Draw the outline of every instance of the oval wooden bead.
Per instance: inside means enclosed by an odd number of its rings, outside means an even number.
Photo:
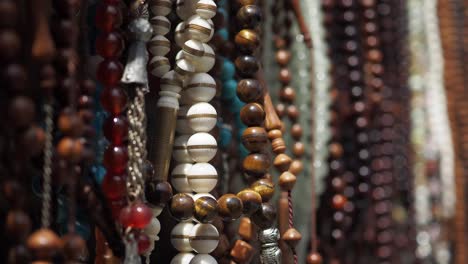
[[[150,19],[150,23],[151,23],[153,29],[153,33],[157,35],[165,35],[170,31],[171,27],[171,23],[168,18],[167,18],[164,16],[155,16]]]
[[[204,102],[194,104],[190,107],[187,113],[187,117],[189,124],[193,131],[198,132],[208,132],[212,130],[215,126],[217,121],[217,113],[215,108],[211,104]]]
[[[302,128],[299,123],[298,125],[297,123],[295,124],[293,124],[291,128],[291,133],[292,137],[296,140],[300,140],[300,139],[302,136],[303,132]]]
[[[207,193],[213,190],[216,186],[218,179],[217,171],[211,164],[207,163],[196,163],[191,167],[187,176],[189,184],[191,188],[194,192],[203,193]]]
[[[294,121],[297,120],[300,114],[300,113],[298,109],[295,105],[289,105],[287,109],[287,113],[289,118]]]
[[[33,121],[35,113],[34,103],[29,97],[23,96],[15,96],[11,102],[8,108],[8,115],[10,120],[15,127],[23,128],[29,125]]]
[[[247,127],[249,128],[245,129],[242,135],[241,139],[243,144],[249,151],[254,152],[259,152],[265,149],[266,149],[267,146],[269,142],[267,133],[263,127]]]
[[[192,15],[187,21],[186,31],[191,39],[198,40],[205,43],[209,41],[214,33],[214,29],[212,25],[208,22],[208,20],[202,18],[198,15]]]
[[[273,164],[278,171],[283,172],[288,170],[289,169],[292,162],[292,159],[287,155],[283,153],[281,153],[276,156],[273,162]]]
[[[217,142],[215,138],[211,134],[204,132],[199,132],[194,134],[188,139],[187,144],[187,148],[190,155],[195,162],[207,162],[214,158],[216,154],[217,150]]]
[[[190,262],[189,264],[216,264],[218,263],[216,259],[210,255],[208,254],[197,254]]]
[[[196,5],[196,9],[195,12],[201,17],[205,19],[209,19],[213,18],[216,14],[217,8],[216,3],[212,0],[199,0]]]
[[[240,100],[241,100],[246,103],[255,102],[260,101],[261,98],[263,98],[264,91],[263,87],[260,83],[260,82],[254,79],[243,79],[238,82],[237,89],[237,94]]]
[[[256,181],[249,187],[251,188],[258,193],[259,193],[262,198],[262,202],[267,202],[273,197],[275,189],[274,190],[274,185],[272,181],[268,179],[260,179]]]
[[[340,210],[343,209],[347,201],[346,197],[344,195],[340,194],[335,194],[332,199],[332,205],[336,210]]]
[[[242,201],[244,214],[249,215],[253,214],[253,213],[259,209],[262,202],[262,198],[260,194],[251,189],[245,189],[237,193],[237,197]]]
[[[237,71],[237,73],[242,77],[252,77],[255,75],[259,68],[258,59],[254,56],[246,55],[236,57],[235,64]]]
[[[295,156],[300,157],[304,155],[305,151],[305,147],[303,143],[301,142],[295,142],[293,146],[293,150],[292,151]]]
[[[170,264],[189,264],[190,262],[195,256],[193,253],[182,252],[178,254],[171,260]]]
[[[213,49],[209,44],[203,43],[204,49],[204,53],[202,57],[196,61],[194,63],[195,68],[196,72],[207,72],[211,70],[214,66],[216,62],[216,57],[215,53]]]
[[[194,226],[191,231],[190,236],[190,245],[197,253],[202,254],[207,254],[213,251],[217,247],[219,240],[219,234],[215,226],[211,224],[205,224],[201,223]]]
[[[152,55],[157,56],[165,56],[170,51],[171,45],[170,41],[165,37],[162,35],[156,35],[149,41],[148,46],[148,48]]]
[[[262,19],[262,12],[261,8],[257,5],[245,5],[240,8],[236,15],[237,22],[241,28],[256,28],[260,23]]]
[[[265,112],[261,104],[255,103],[250,103],[245,105],[241,108],[240,116],[243,123],[248,126],[259,126],[264,123],[265,117]]]
[[[157,77],[161,77],[170,71],[171,66],[169,61],[166,57],[160,56],[155,56],[150,60],[149,65],[151,69],[151,74]]]
[[[263,229],[264,228],[268,228],[272,226],[276,219],[276,210],[274,206],[272,204],[268,203],[262,203],[259,209],[252,215],[252,219],[256,225]]]
[[[43,228],[36,231],[30,235],[27,241],[27,245],[28,249],[32,252],[35,257],[40,260],[52,260],[53,257],[60,252],[60,250],[64,247],[60,239],[52,230]]]
[[[289,62],[291,58],[291,52],[287,50],[283,49],[279,50],[278,50],[275,55],[276,62],[281,66],[286,66]]]
[[[303,164],[301,160],[299,160],[295,159],[291,164],[288,171],[294,174],[295,175],[299,175],[303,170]]]
[[[291,191],[294,187],[297,180],[297,178],[295,175],[288,171],[286,171],[282,173],[279,178],[279,184],[282,190],[285,191]]]
[[[255,153],[248,155],[243,161],[243,171],[249,175],[256,176],[261,176],[266,173],[267,173],[269,168],[270,168],[270,160],[267,155],[260,153]]]
[[[172,8],[172,1],[170,0],[154,0],[149,3],[149,7],[152,13],[157,16],[166,16],[171,12]]]
[[[190,106],[187,105],[183,105],[179,107],[179,111],[177,112],[176,131],[177,132],[180,134],[191,134],[194,132],[191,128],[186,117],[186,115]],[[192,161],[190,158],[190,162]],[[188,140],[188,135],[187,138]]]
[[[294,228],[289,228],[281,237],[281,239],[287,243],[290,248],[294,249],[300,241],[302,239],[302,235]]]
[[[259,36],[254,30],[248,29],[243,29],[237,33],[234,40],[238,48],[243,52],[248,54],[252,54],[258,48],[260,44],[260,40]]]
[[[183,164],[179,164],[172,170],[171,177],[171,182],[172,186],[176,189],[177,192],[192,192],[192,190],[189,185],[187,176],[189,172],[192,165],[191,163],[181,163]]]
[[[190,137],[189,135],[182,135],[180,136],[179,136],[174,140],[172,157],[178,162],[181,163],[189,163],[193,162],[192,158],[188,151],[187,144]]]
[[[171,199],[169,203],[169,209],[171,213],[172,216],[180,221],[190,219],[193,215],[194,206],[194,202],[191,196],[187,194],[183,193],[179,193],[179,194],[174,195]]]
[[[218,199],[219,212],[220,218],[221,216],[224,221],[232,221],[237,219],[242,215],[243,209],[243,204],[240,198],[233,194],[225,194]]]
[[[174,248],[181,252],[190,252],[194,249],[190,246],[190,235],[192,230],[194,226],[194,224],[190,222],[181,222],[183,223],[178,223],[171,231],[170,237],[170,241]]]
[[[208,196],[203,196],[196,199],[195,198],[195,203],[194,218],[198,221],[202,223],[208,223],[212,222],[214,218],[218,215],[218,204],[216,200]]]

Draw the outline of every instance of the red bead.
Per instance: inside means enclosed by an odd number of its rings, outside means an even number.
[[[127,140],[128,136],[128,122],[125,116],[116,116],[112,117],[108,117],[105,122],[103,127],[104,135],[112,144],[117,145],[121,145]]]
[[[119,216],[122,209],[126,206],[127,202],[127,199],[125,198],[123,199],[113,200],[109,200],[109,205],[111,209],[112,215],[114,219],[118,219]]]
[[[136,236],[136,238],[138,245],[138,252],[140,255],[146,253],[148,250],[151,244],[150,238],[145,234],[141,232]]]
[[[114,86],[118,84],[119,83],[122,76],[123,72],[124,69],[122,64],[117,60],[109,59],[111,60],[107,59],[99,63],[97,71],[97,80],[106,86]]]
[[[104,154],[103,164],[109,173],[113,173],[118,174],[124,173],[127,167],[128,157],[128,153],[126,147],[122,146],[110,145],[106,150]]]
[[[95,18],[95,21],[97,28],[103,32],[110,32],[114,30],[119,27],[122,23],[122,15],[120,11],[119,7],[116,3],[115,5],[111,4],[102,4],[97,7]]]
[[[127,101],[127,96],[125,92],[122,88],[113,86],[111,87],[106,87],[103,91],[100,98],[101,103],[103,108],[108,112],[113,115],[117,115],[124,111],[126,107]]]
[[[116,58],[120,56],[124,48],[124,41],[120,33],[115,31],[113,31],[113,32],[101,34],[97,37],[96,42],[96,49],[98,54],[102,57],[106,59],[112,58]]]
[[[135,228],[140,228],[140,229],[145,227],[150,223],[153,216],[152,210],[147,206],[141,202],[137,201],[131,205],[127,206],[121,210],[119,218],[120,223],[126,228],[128,227]]]
[[[107,173],[104,178],[103,182],[102,183],[102,188],[103,192],[107,198],[107,199],[111,200],[115,200],[126,196],[126,181],[127,175],[125,174],[115,174]]]

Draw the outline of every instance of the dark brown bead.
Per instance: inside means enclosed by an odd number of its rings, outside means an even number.
[[[293,146],[293,150],[292,151],[295,156],[300,157],[304,155],[305,151],[305,147],[303,143],[301,142],[295,142]]]
[[[9,238],[17,242],[23,241],[28,235],[31,230],[31,222],[29,216],[24,213],[23,211],[19,210],[10,210],[7,215],[6,219],[5,228],[6,233]]]
[[[263,87],[257,80],[253,79],[243,79],[238,82],[237,89],[237,94],[240,99],[244,102],[246,103],[255,102],[259,101],[263,96],[264,92]]]
[[[289,105],[287,108],[287,113],[289,118],[294,121],[298,119],[300,113],[298,109],[295,105]]]
[[[307,264],[322,264],[322,258],[320,254],[318,253],[312,253],[307,256]]]
[[[78,115],[83,122],[84,124],[83,132],[82,135],[83,135],[87,134],[84,132],[88,129],[86,128],[93,124],[92,123],[92,122],[94,119],[94,114],[92,110],[86,109],[82,109],[78,111]],[[91,126],[92,130],[94,128]],[[89,132],[88,130],[87,132]]]
[[[11,92],[15,93],[19,93],[23,92],[26,86],[27,80],[27,75],[25,70],[23,66],[19,64],[8,64],[5,69],[3,73],[3,78],[5,81],[4,86],[8,87]]]
[[[14,27],[18,20],[18,12],[17,3],[14,2],[16,1],[1,1],[0,4],[0,26],[5,27]]]
[[[253,30],[249,29],[243,29],[237,33],[235,37],[235,43],[239,49],[243,52],[250,54],[251,54],[259,47],[260,43],[260,39],[258,33]]]
[[[267,179],[260,179],[256,181],[249,187],[251,188],[258,193],[259,193],[262,198],[262,202],[267,202],[273,197],[275,189],[274,190],[274,185],[272,181]]]
[[[33,156],[37,156],[41,154],[43,151],[44,146],[45,142],[45,133],[43,129],[37,126],[33,125],[34,126],[30,126],[25,132],[21,134],[20,139],[19,145],[25,152],[25,153],[29,154]]]
[[[237,0],[238,3],[243,6],[248,5],[253,5],[257,4],[257,0]]]
[[[290,70],[286,68],[281,68],[279,72],[278,77],[279,81],[284,85],[286,85],[290,83],[292,76]]]
[[[31,262],[31,258],[30,254],[28,250],[22,243],[11,248],[8,253],[8,262],[6,263],[17,264],[30,264]]]
[[[90,95],[94,95],[96,91],[96,85],[94,81],[90,79],[86,79],[81,82],[81,90],[83,94]]]
[[[251,263],[253,256],[255,252],[254,248],[247,242],[242,240],[236,240],[236,241],[230,252],[230,255],[235,262],[242,264],[247,263]]]
[[[340,210],[344,208],[345,204],[347,201],[346,197],[345,196],[340,194],[337,194],[333,196],[332,201],[332,205],[336,210]]]
[[[259,126],[264,122],[265,118],[265,112],[261,104],[255,103],[248,103],[241,108],[240,117],[244,124],[248,126]]]
[[[85,95],[81,95],[78,99],[78,107],[82,109],[83,108],[92,109],[94,106],[94,100],[92,96]]]
[[[281,153],[276,156],[273,162],[273,164],[278,171],[283,172],[288,170],[292,162],[292,159],[287,155],[283,153]]]
[[[84,257],[86,256],[87,248],[86,242],[82,237],[77,234],[72,233],[65,235],[62,239],[63,247],[63,251],[65,258],[69,261],[78,261]]]
[[[262,198],[260,194],[251,189],[245,189],[237,193],[237,197],[242,201],[244,214],[249,215],[253,214],[255,212],[259,209],[262,202]]]
[[[34,119],[35,114],[34,103],[30,98],[23,96],[17,96],[11,101],[8,112],[11,121],[16,127],[23,128],[31,124]]]
[[[21,46],[21,43],[20,39],[18,35],[15,31],[6,29],[7,30],[3,30],[0,34],[0,58],[3,60],[9,61],[17,57],[19,54]]]
[[[170,201],[169,208],[170,211],[172,216],[178,220],[181,221],[190,219],[193,215],[194,207],[194,202],[191,196],[187,194],[183,193],[179,193],[179,194],[174,195]]]
[[[300,241],[302,239],[302,235],[299,233],[297,229],[293,228],[290,228],[286,230],[286,231],[281,237],[281,239],[287,243],[289,247],[294,249]]]
[[[255,176],[261,176],[266,173],[267,173],[269,168],[270,168],[270,159],[267,155],[260,153],[254,153],[249,155],[245,158],[243,162],[243,166],[244,172],[250,175]]]
[[[40,260],[50,260],[59,253],[63,246],[62,242],[60,239],[52,230],[43,228],[36,231],[30,235],[27,241],[27,246],[36,258]]]
[[[281,118],[285,115],[286,110],[286,106],[284,104],[280,103],[275,106],[275,110],[278,116]]]
[[[265,150],[269,142],[267,133],[263,127],[248,127],[248,128],[244,130],[243,134],[241,139],[244,146],[251,152],[259,152]]]
[[[145,179],[150,179],[154,176],[155,172],[153,164],[148,160],[145,160],[144,164],[143,165],[143,174]]]
[[[164,181],[157,182],[151,181],[147,181],[145,185],[145,196],[148,202],[149,203],[155,206],[159,206],[164,207],[166,204],[171,198],[173,194],[173,191],[171,186],[168,182]]]
[[[286,171],[282,173],[279,178],[279,184],[282,190],[285,191],[291,191],[294,187],[297,180],[297,177],[293,174],[290,172]]]
[[[276,210],[274,206],[272,204],[268,203],[262,203],[260,209],[255,212],[252,216],[252,220],[253,220],[255,224],[261,228],[268,228],[272,226],[276,219]]]
[[[240,198],[237,196],[233,194],[225,194],[218,199],[219,213],[220,217],[222,217],[224,221],[232,221],[237,219],[242,215],[243,209],[243,204]]]
[[[215,250],[211,253],[209,254],[218,259],[226,255],[226,252],[228,252],[230,248],[230,244],[229,240],[226,235],[222,234],[219,238],[219,242],[218,245]]]
[[[286,66],[289,62],[291,58],[291,52],[287,51],[289,50],[281,49],[276,52],[275,58],[277,63],[281,66]]]
[[[301,136],[302,138],[303,131],[301,126],[299,125],[301,124],[296,123],[292,125],[291,129],[291,133],[292,137],[296,140],[300,140]]]
[[[282,101],[291,103],[295,100],[296,94],[295,90],[291,87],[290,86],[286,86],[280,90],[280,98]]]
[[[84,127],[81,118],[75,113],[70,110],[72,109],[67,108],[62,111],[58,119],[58,127],[63,134],[66,135],[75,137],[78,136],[82,135]]]
[[[196,219],[202,223],[210,223],[218,214],[218,204],[216,200],[208,196],[202,196],[195,201],[194,208],[194,215],[195,219]]]
[[[254,56],[247,55],[243,55],[236,58],[235,63],[235,67],[236,65],[237,72],[240,76],[245,78],[249,77],[253,77],[255,75],[259,68],[258,59]]]
[[[241,28],[254,28],[258,26],[262,19],[262,11],[258,5],[243,5],[245,6],[241,7],[237,13],[236,17],[237,19],[236,23],[237,22]]]

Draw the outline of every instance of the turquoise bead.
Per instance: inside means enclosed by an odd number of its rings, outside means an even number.
[[[233,80],[235,79],[231,79],[223,83],[221,98],[224,100],[228,100],[229,101],[234,100],[234,98],[237,98],[237,92],[236,94],[237,85],[237,81]]]
[[[223,124],[222,124],[218,127],[220,127],[219,133],[220,132],[219,136],[220,136],[219,144],[220,148],[225,149],[227,149],[229,146],[232,140],[232,132],[230,128]]]
[[[229,80],[234,79],[235,71],[235,66],[233,62],[228,59],[224,59],[223,62],[221,78],[225,82]]]
[[[97,183],[101,184],[103,180],[106,173],[106,171],[104,167],[102,166],[94,166],[92,169],[92,171],[94,175],[95,179]]]
[[[224,41],[227,41],[229,37],[229,33],[227,29],[226,28],[223,28],[219,29],[217,32],[216,30],[216,34],[220,36]]]
[[[230,112],[232,113],[236,113],[236,116],[239,116],[240,109],[246,104],[240,100],[236,95],[231,101],[231,103],[229,107]],[[239,119],[240,121],[240,116]]]
[[[222,14],[225,20],[228,20],[228,14],[225,8],[223,7],[218,7],[217,10],[217,12]],[[219,2],[218,5],[219,6],[220,6]]]

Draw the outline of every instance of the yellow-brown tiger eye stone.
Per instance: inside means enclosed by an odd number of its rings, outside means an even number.
[[[233,194],[225,194],[218,199],[219,213],[220,216],[226,221],[231,221],[235,220],[241,216],[243,211],[243,204],[240,198]]]
[[[242,135],[241,139],[243,144],[249,151],[254,152],[259,152],[265,149],[266,149],[267,146],[269,142],[267,133],[263,127],[247,127],[249,128],[245,129]]]
[[[255,191],[251,189],[244,189],[237,194],[237,197],[242,201],[244,214],[250,215],[257,211],[260,207],[262,202],[262,198],[260,194]]]
[[[248,175],[257,176],[261,176],[268,172],[268,168],[269,169],[271,164],[270,160],[267,155],[260,153],[252,153],[245,158],[243,162],[243,166],[244,172],[248,174]]]
[[[253,190],[260,194],[261,197],[263,202],[267,202],[268,201],[273,197],[275,189],[274,190],[274,185],[271,180],[265,179],[259,179],[252,184],[251,187]]]
[[[240,50],[245,53],[251,54],[259,47],[260,43],[260,38],[258,34],[258,33],[253,30],[249,29],[242,29],[242,30],[238,32],[234,39],[235,43]]]
[[[218,213],[218,204],[216,200],[208,196],[202,196],[196,200],[194,206],[195,206],[194,215],[195,219],[196,219],[202,223],[208,223],[214,220]]]

